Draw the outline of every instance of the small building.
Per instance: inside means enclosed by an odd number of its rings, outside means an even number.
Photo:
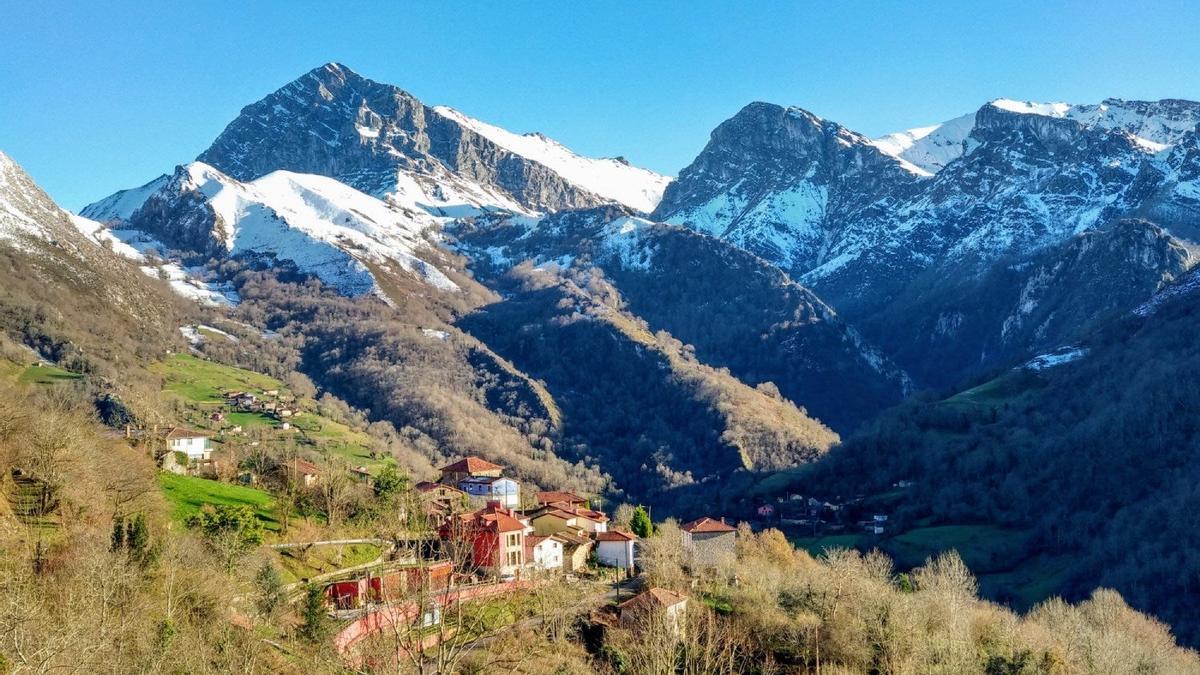
[[[504,467],[497,465],[475,456],[469,456],[440,469],[441,475],[440,482],[452,485],[457,485],[463,480],[474,477],[488,477],[497,478],[502,475]]]
[[[573,507],[585,507],[589,504],[587,500],[573,493],[558,491],[544,491],[536,493],[536,501],[538,505],[545,506],[556,503],[564,503]]]
[[[525,539],[526,561],[534,569],[546,571],[562,571],[564,563],[563,552],[563,542],[552,537],[541,537],[534,535],[527,535]]]
[[[210,421],[218,423],[225,421],[226,417],[225,413],[221,411],[216,411],[211,413],[209,417]]]
[[[373,477],[366,466],[359,465],[361,466],[352,467],[349,471],[350,475],[355,479],[360,482],[370,485],[373,481]]]
[[[595,535],[597,558],[601,564],[622,569],[632,570],[635,564],[636,543],[637,537],[631,534],[619,531],[599,532]]]
[[[276,397],[278,396],[279,392],[277,389],[268,389],[263,392],[265,396]]]
[[[296,458],[286,464],[285,469],[287,478],[304,487],[310,487],[316,484],[320,478],[320,467],[304,459]]]
[[[756,510],[757,515],[761,518],[768,519],[775,515],[775,507],[771,504],[764,504],[759,506]]]
[[[207,460],[211,458],[211,447],[209,436],[205,433],[180,427],[173,427],[168,429],[164,437],[167,443],[168,450],[175,452],[183,452],[191,461],[202,460]]]
[[[550,538],[559,541],[563,548],[563,571],[568,572],[576,572],[586,569],[589,556],[595,543],[586,537],[565,531],[550,535]]]
[[[706,516],[681,525],[684,551],[688,554],[690,564],[706,566],[732,560],[736,557],[736,528],[726,523],[724,519],[716,520]]]
[[[528,513],[536,534],[544,536],[564,531],[580,532],[589,534],[608,531],[608,516],[598,511],[570,505],[564,502],[556,502],[545,506]]]
[[[618,605],[621,627],[629,629],[647,628],[652,629],[657,628],[656,622],[661,620],[667,629],[677,634],[682,629],[688,601],[687,597],[662,588],[650,588],[631,599]]]
[[[497,501],[506,508],[516,508],[520,506],[520,485],[514,480],[501,477],[479,476],[465,478],[458,483],[458,487],[470,496],[483,501]]]

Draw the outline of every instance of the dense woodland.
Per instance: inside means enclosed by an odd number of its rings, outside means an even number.
[[[1029,552],[1069,553],[1073,561],[1070,576],[1057,591],[1079,599],[1099,585],[1118,589],[1135,607],[1150,609],[1172,624],[1189,643],[1200,639],[1193,600],[1200,591],[1200,541],[1188,515],[1200,506],[1200,434],[1195,412],[1200,402],[1200,349],[1195,341],[1200,315],[1193,297],[1185,296],[1144,317],[1134,315],[1106,325],[1081,345],[1089,351],[1076,361],[1038,371],[1022,369],[1006,372],[952,397],[926,396],[903,405],[834,452],[803,483],[850,492],[886,492],[897,479],[915,481],[897,514],[900,524],[931,516],[944,522],[989,522],[1027,529],[1034,534]]]

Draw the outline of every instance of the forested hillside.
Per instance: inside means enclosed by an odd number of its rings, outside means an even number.
[[[1078,346],[982,382],[948,398],[926,396],[898,408],[835,451],[802,484],[845,493],[886,492],[900,479],[914,482],[896,512],[899,527],[928,517],[944,522],[983,522],[1027,529],[1034,533],[1027,555],[1068,554],[1072,564],[1064,582],[1048,590],[1080,598],[1098,584],[1118,589],[1135,607],[1149,609],[1174,625],[1189,642],[1200,639],[1191,600],[1200,589],[1200,544],[1187,517],[1200,503],[1195,486],[1200,477],[1200,431],[1194,414],[1200,398],[1200,349],[1193,338],[1200,326],[1192,276],[1157,301],[1096,331]]]
[[[838,436],[781,396],[772,385],[750,388],[726,372],[706,365],[695,357],[693,350],[662,330],[653,334],[645,323],[628,313],[620,293],[596,270],[574,275],[557,270],[537,270],[526,264],[512,273],[503,301],[480,309],[459,324],[544,383],[563,411],[563,452],[581,462],[607,467],[622,495],[652,503],[670,512],[686,511],[693,503],[670,496],[673,489],[716,481],[739,469],[777,469],[806,463],[835,443]]]

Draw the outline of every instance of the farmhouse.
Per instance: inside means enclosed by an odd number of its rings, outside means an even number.
[[[722,562],[732,560],[736,554],[736,528],[726,523],[724,519],[716,520],[706,516],[681,525],[683,546],[692,564],[707,566],[716,565]]]
[[[637,536],[620,531],[599,532],[595,535],[597,551],[597,558],[603,565],[629,570],[633,569],[635,562],[635,552]]]
[[[287,478],[304,487],[310,487],[318,482],[320,475],[320,467],[309,461],[297,458],[285,464],[285,470]]]
[[[518,483],[511,479],[500,477],[478,476],[464,479],[457,484],[459,488],[472,497],[485,501],[497,501],[507,508],[514,508],[520,506],[520,487]]]
[[[573,507],[586,507],[588,503],[587,500],[573,493],[557,491],[544,491],[536,493],[536,503],[541,506],[545,506],[557,503],[563,503]]]
[[[601,512],[579,507],[572,506],[564,502],[556,502],[528,512],[536,533],[543,536],[559,532],[568,531],[579,533],[592,533],[603,532],[607,530],[608,517]]]
[[[178,427],[169,428],[164,437],[171,452],[183,452],[191,461],[211,459],[211,446],[208,435],[202,432]]]
[[[662,588],[651,588],[618,606],[621,627],[630,629],[637,628],[654,629],[659,620],[663,621],[667,629],[674,633],[680,632],[688,601],[687,597]]]
[[[440,483],[457,485],[465,479],[477,477],[486,477],[497,478],[502,475],[504,467],[497,465],[475,456],[469,456],[440,469],[441,475]]]
[[[562,571],[564,562],[563,553],[563,542],[552,537],[541,537],[534,535],[526,535],[525,540],[526,560],[530,567],[537,570],[552,571]]]

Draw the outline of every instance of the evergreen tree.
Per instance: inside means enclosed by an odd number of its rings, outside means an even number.
[[[149,531],[143,514],[138,514],[135,518],[128,523],[126,527],[125,538],[125,544],[132,556],[140,559],[144,557],[148,549],[149,541]]]
[[[653,525],[648,512],[645,507],[640,505],[635,508],[629,524],[631,529],[634,534],[642,538],[649,537],[653,532]]]
[[[275,566],[268,561],[263,564],[256,576],[255,581],[257,592],[256,604],[260,614],[266,617],[270,617],[281,607],[286,603],[286,595],[283,582]]]
[[[300,635],[309,642],[314,644],[323,640],[329,631],[329,619],[325,606],[324,594],[322,588],[314,584],[308,584],[300,611],[304,622],[299,629]]]
[[[124,549],[125,545],[125,526],[122,518],[114,518],[111,536],[111,551],[116,552]]]

